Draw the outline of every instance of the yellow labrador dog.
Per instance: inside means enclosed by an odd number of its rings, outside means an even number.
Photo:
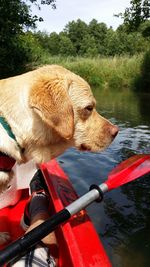
[[[73,146],[84,151],[101,151],[107,147],[118,133],[118,127],[115,126],[96,112],[96,102],[91,91],[89,84],[79,76],[60,66],[56,65],[48,65],[18,76],[0,80],[0,151],[2,155],[2,162],[7,155],[8,161],[13,166],[13,160],[17,161],[19,164],[34,159],[36,163],[47,161],[61,154],[68,148]],[[12,176],[11,168],[7,166],[3,169],[0,162],[0,192],[6,189]],[[5,163],[8,162],[6,157]]]
[[[48,65],[27,73],[14,77],[6,79],[0,81],[0,192],[4,191],[9,185],[10,181],[13,177],[11,169],[16,162],[20,164],[31,160],[32,159],[37,163],[47,161],[61,154],[68,148],[73,146],[83,151],[101,151],[107,147],[118,133],[118,127],[115,126],[96,112],[96,102],[91,91],[89,84],[80,77],[60,66],[54,65]],[[0,233],[0,243],[5,242],[9,237],[9,233]]]

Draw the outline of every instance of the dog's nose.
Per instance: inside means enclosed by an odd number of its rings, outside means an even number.
[[[117,126],[113,125],[110,127],[110,133],[113,138],[115,138],[119,131],[119,128]]]

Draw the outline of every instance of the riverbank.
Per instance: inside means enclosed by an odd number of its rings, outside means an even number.
[[[124,90],[131,89],[136,90],[137,85],[139,80],[141,84],[141,67],[143,63],[143,58],[144,58],[142,54],[130,57],[129,56],[111,57],[104,58],[104,57],[89,58],[77,57],[63,57],[59,56],[55,57],[52,57],[48,55],[43,55],[36,63],[32,65],[33,68],[40,65],[49,64],[58,64],[63,66],[69,69],[82,77],[89,82],[92,87],[98,87],[101,89],[111,90],[115,90],[124,89]]]

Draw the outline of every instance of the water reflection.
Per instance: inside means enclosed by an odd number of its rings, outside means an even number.
[[[149,111],[150,95],[137,95],[130,91],[112,92],[95,90],[95,94],[97,101],[98,109],[101,114],[109,119],[120,127],[120,133],[109,148],[104,153],[82,153],[74,149],[70,149],[59,158],[63,167],[70,177],[75,188],[80,195],[87,191],[91,183],[99,184],[105,180],[108,174],[118,163],[134,154],[145,153],[150,153],[150,122]],[[150,233],[150,175],[143,178],[110,192],[106,194],[103,203],[99,204],[93,204],[87,209],[90,215],[111,260],[114,267],[149,267],[150,257],[149,251],[150,247],[149,235]]]

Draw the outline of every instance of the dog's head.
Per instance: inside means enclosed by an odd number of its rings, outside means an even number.
[[[33,110],[43,121],[46,124],[52,129],[63,139],[67,142],[69,142],[79,149],[82,150],[97,151],[101,151],[107,147],[118,133],[118,128],[97,113],[96,108],[96,102],[91,91],[89,84],[77,75],[59,66],[52,65],[50,66],[44,67],[38,70],[37,80],[34,82],[30,92],[30,106]]]

